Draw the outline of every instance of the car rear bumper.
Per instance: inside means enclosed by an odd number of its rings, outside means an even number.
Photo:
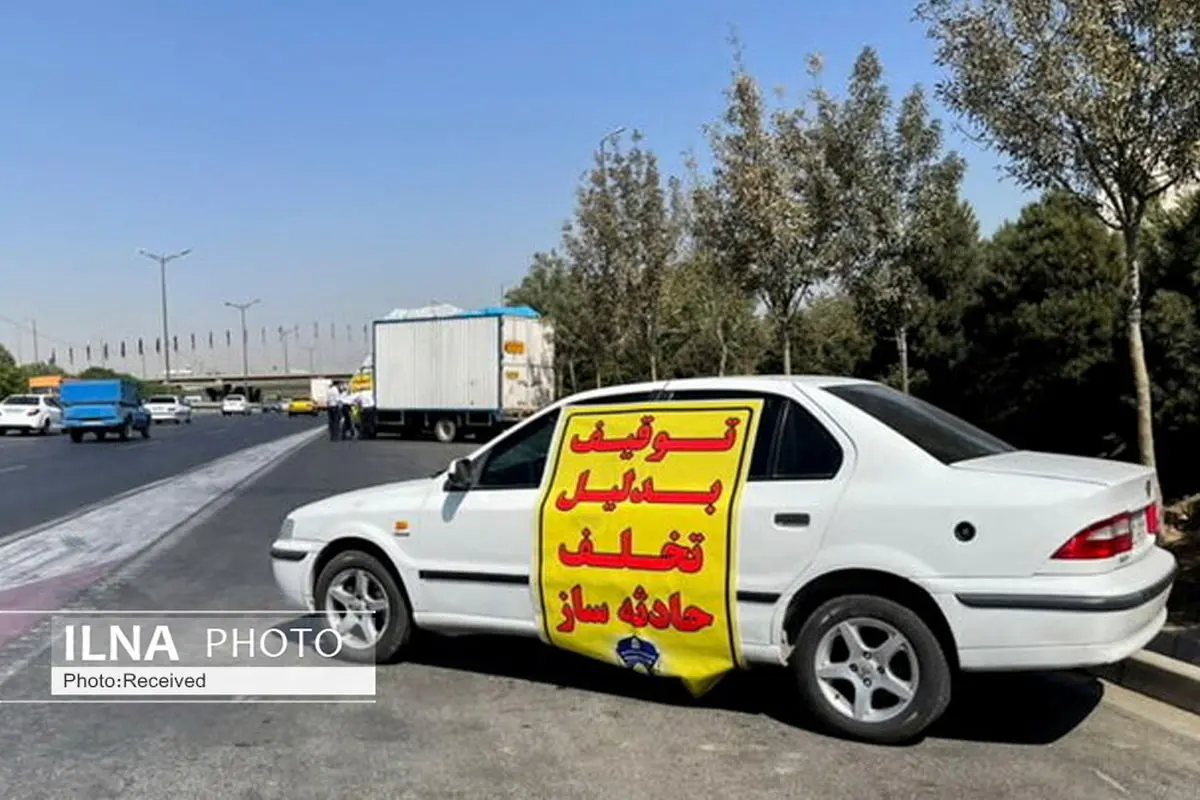
[[[0,418],[0,430],[38,430],[43,424],[43,417],[38,416],[36,417],[10,417]]]
[[[1109,664],[1122,660],[1148,644],[1161,631],[1167,616],[1166,603],[1178,568],[1172,554],[1157,547],[1137,563],[1103,575],[1039,576],[1029,579],[1000,582],[993,579],[923,581],[943,611],[956,640],[960,665],[966,670],[992,671],[1081,668]]]

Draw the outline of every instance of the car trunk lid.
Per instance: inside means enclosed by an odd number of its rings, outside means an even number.
[[[1013,475],[1094,487],[1080,495],[1078,491],[1065,492],[1061,504],[1049,510],[1049,518],[1062,521],[1066,528],[1053,533],[1058,539],[1048,542],[1047,560],[1039,572],[1059,574],[1104,572],[1134,563],[1149,554],[1161,528],[1161,494],[1155,470],[1142,465],[1103,459],[1027,451],[1013,451],[961,462],[952,467],[958,470]]]

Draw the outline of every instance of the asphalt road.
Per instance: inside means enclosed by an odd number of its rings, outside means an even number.
[[[1081,798],[1195,798],[1200,781],[1200,720],[1076,674],[972,680],[961,686],[950,714],[924,742],[904,749],[850,744],[811,731],[791,710],[794,696],[782,671],[766,670],[732,677],[701,701],[691,701],[672,683],[659,683],[520,640],[426,637],[409,662],[379,669],[378,700],[374,705],[14,705],[4,707],[0,738],[0,785],[11,798],[324,798],[347,795],[359,798],[690,798],[710,796],[834,798]],[[461,450],[430,443],[316,441],[296,454],[151,562],[140,576],[94,600],[102,608],[286,609],[273,584],[267,551],[281,517],[294,506],[346,489],[430,473]],[[41,657],[0,688],[0,698],[45,695],[48,656]]]
[[[111,438],[99,442],[90,437],[75,445],[65,436],[38,437],[10,434],[0,438],[0,537],[53,520],[81,508],[111,498],[131,489],[169,477],[249,446],[264,443],[318,424],[314,419],[271,414],[228,418],[217,415],[195,415],[192,425],[154,425],[150,440],[135,439],[123,443]]]

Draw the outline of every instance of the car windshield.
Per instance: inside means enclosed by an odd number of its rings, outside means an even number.
[[[34,406],[39,405],[39,397],[30,395],[13,395],[5,398],[0,404],[15,406]]]
[[[971,459],[1015,451],[1015,447],[971,424],[929,403],[885,386],[874,384],[849,384],[840,386],[826,387],[825,391],[856,407],[903,436],[920,448],[945,464],[951,464]]]
[[[149,399],[147,403],[156,404],[172,404],[176,402],[176,398],[169,396],[156,396]]]

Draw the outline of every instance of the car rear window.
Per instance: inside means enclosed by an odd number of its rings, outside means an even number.
[[[825,391],[854,406],[895,431],[946,465],[971,459],[1015,451],[1015,447],[971,424],[929,403],[885,386],[874,384],[849,384],[839,386],[825,387]]]
[[[39,405],[39,398],[36,396],[29,396],[16,395],[5,398],[0,404],[18,406],[34,406]]]
[[[176,402],[176,398],[169,396],[156,396],[149,399],[148,403],[155,404],[172,404]]]
[[[228,401],[239,402],[244,400],[244,397],[240,395],[234,395],[230,394],[232,395],[227,395],[225,399]]]

